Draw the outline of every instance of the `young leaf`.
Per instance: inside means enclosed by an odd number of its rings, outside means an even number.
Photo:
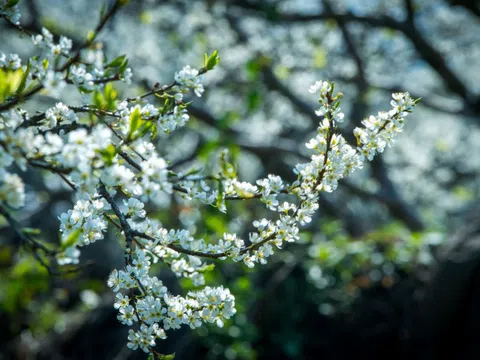
[[[113,144],[111,144],[106,147],[106,148],[99,151],[100,154],[102,158],[106,165],[110,166],[113,164],[113,160],[117,153],[117,150]]]
[[[126,59],[126,55],[122,55],[116,58],[106,65],[106,68],[112,68],[119,67],[123,64]]]
[[[112,82],[110,82],[106,84],[104,91],[104,97],[106,104],[106,109],[110,110],[114,110],[115,109],[114,102],[117,96],[117,92],[114,87]]]
[[[93,96],[93,102],[96,108],[97,107],[99,109],[104,109],[106,105],[104,97],[98,90],[95,90]]]
[[[207,56],[205,53],[204,58],[204,66],[207,70],[211,70],[219,63],[220,59],[219,55],[217,50],[214,50],[212,54],[207,58]]]
[[[19,0],[7,0],[5,4],[5,9],[8,9],[13,7],[18,4]]]
[[[135,135],[135,138],[140,138],[147,134],[153,128],[155,124],[151,121],[145,121],[141,120],[142,122],[141,126],[140,127]]]
[[[74,229],[66,238],[62,238],[61,243],[61,249],[66,249],[76,244],[80,235],[80,229]]]
[[[215,268],[215,264],[211,263],[213,264],[207,264],[199,268],[197,268],[197,271],[202,273],[207,272],[213,271]]]
[[[134,133],[139,129],[142,124],[140,109],[136,108],[135,108],[133,112],[130,114],[129,121],[129,131],[127,137],[127,141],[130,142],[134,139]]]
[[[124,60],[119,67],[119,68],[118,72],[123,75],[127,67],[128,63],[128,59],[124,59]]]
[[[175,357],[175,353],[171,354],[165,355],[164,354],[160,354],[158,358],[160,360],[173,360]]]
[[[22,228],[22,232],[27,235],[39,235],[41,234],[41,230],[37,228],[33,228],[25,227],[27,228]]]
[[[30,61],[28,61],[27,67],[24,73],[21,81],[16,91],[15,95],[20,95],[23,91],[25,89],[27,80],[31,67]]]

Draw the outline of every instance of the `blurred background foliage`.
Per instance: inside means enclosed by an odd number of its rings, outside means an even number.
[[[303,143],[316,131],[315,101],[305,89],[317,79],[332,79],[345,96],[342,104],[348,119],[340,130],[347,137],[365,116],[388,107],[390,92],[402,90],[423,99],[395,146],[356,175],[342,182],[337,192],[321,196],[319,216],[301,233],[301,240],[278,252],[268,264],[251,269],[239,264],[216,262],[206,276],[207,284],[228,286],[236,297],[237,314],[222,330],[214,326],[170,332],[167,340],[159,345],[161,353],[176,353],[177,359],[369,359],[434,358],[439,354],[478,354],[479,319],[468,312],[475,308],[478,260],[477,240],[480,157],[480,66],[480,6],[476,0],[337,0],[193,0],[149,1],[131,0],[87,51],[92,60],[105,55],[110,59],[125,53],[134,72],[134,86],[124,87],[114,84],[107,93],[118,92],[117,98],[139,94],[157,83],[170,83],[175,72],[186,64],[201,67],[203,54],[218,48],[221,58],[219,66],[205,77],[206,91],[202,99],[194,99],[190,109],[191,121],[185,130],[157,137],[158,149],[178,172],[199,169],[209,174],[219,170],[215,165],[224,148],[242,180],[252,181],[271,172],[291,181],[294,177],[292,166],[308,158]],[[36,259],[20,246],[20,241],[2,221],[0,231],[0,359],[141,359],[144,354],[131,352],[125,347],[127,329],[117,322],[112,295],[105,282],[109,272],[123,263],[123,245],[113,230],[106,239],[82,250],[82,272],[50,277]],[[254,201],[230,203],[228,216],[173,195],[151,205],[149,211],[167,227],[186,227],[196,236],[214,240],[226,230],[248,235],[253,220],[268,215],[264,207]],[[36,32],[44,26],[57,35],[65,34],[78,44],[97,21],[101,5],[96,1],[20,0],[23,27]],[[58,215],[72,206],[70,190],[50,174],[31,170],[21,175],[28,185],[27,206],[15,214],[21,224],[40,231],[45,242],[58,243]],[[6,23],[0,24],[0,50],[28,57],[32,49],[28,39],[22,38]],[[159,276],[173,292],[184,293],[194,286],[189,280],[178,281],[158,265]],[[0,101],[15,85],[16,74],[0,72]],[[51,107],[57,100],[41,94],[28,106],[31,112]],[[63,93],[62,101],[72,105],[82,101],[73,88]],[[96,93],[91,101],[108,101]]]

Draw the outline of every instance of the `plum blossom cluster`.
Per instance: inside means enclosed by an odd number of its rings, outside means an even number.
[[[7,55],[3,53],[0,52],[0,68],[4,68],[12,70],[16,70],[20,68],[21,68],[21,58],[16,54],[12,54],[12,53]]]
[[[55,42],[52,33],[45,28],[42,28],[42,34],[33,35],[32,40],[33,44],[43,51],[41,55],[48,59],[53,60],[56,56],[63,55],[68,55],[72,47],[72,41],[68,38],[62,35],[57,43]]]
[[[32,82],[36,79],[38,79],[42,82],[42,86],[54,96],[59,96],[61,90],[67,85],[65,77],[65,69],[56,69],[55,65],[61,57],[68,57],[72,47],[72,41],[66,37],[62,36],[59,40],[59,42],[55,42],[53,35],[44,27],[41,34],[32,35],[32,41],[35,46],[40,49],[41,53],[37,56],[30,59],[29,62],[30,70],[29,77]]]
[[[161,157],[152,155],[152,156],[141,163],[141,180],[139,185],[142,187],[144,193],[151,199],[155,199],[158,194],[162,191],[168,193],[172,193],[172,184],[168,181],[168,177],[167,162]]]
[[[214,205],[219,193],[217,189],[212,191],[210,187],[206,181],[200,180],[202,181],[182,181],[180,184],[185,192],[185,194],[180,195],[185,199],[190,200],[195,199],[200,201],[205,204]]]
[[[107,224],[102,212],[109,209],[109,204],[99,200],[86,201],[84,200],[78,200],[73,209],[61,215],[59,219],[61,223],[59,231],[63,234],[61,251],[57,252],[56,259],[59,265],[75,264],[79,264],[80,251],[77,247],[87,245],[103,238],[103,234],[107,229]]]
[[[154,255],[153,262],[155,263],[160,260],[165,263],[168,263],[172,272],[178,277],[190,278],[195,286],[200,286],[205,284],[203,272],[209,267],[196,256],[182,254],[181,250],[186,250],[197,251],[205,246],[204,239],[195,239],[188,230],[183,229],[175,230],[162,228],[160,222],[147,218],[140,221],[129,221],[129,225],[137,234],[141,234],[141,238],[135,240],[138,245],[144,250]],[[126,216],[133,211],[131,207],[126,211]],[[141,211],[135,216],[140,217],[144,213]],[[174,244],[181,245],[178,249]],[[136,205],[141,206],[141,202]],[[138,248],[137,251],[142,251]]]
[[[107,221],[103,216],[104,212],[110,209],[110,205],[103,199],[97,200],[80,200],[75,204],[74,208],[64,213],[60,216],[60,232],[63,234],[64,238],[68,238],[71,233],[77,231],[79,235],[76,244],[79,246],[87,245],[103,238],[103,233],[107,228]]]
[[[143,98],[142,103],[129,106],[129,101],[120,102],[117,107],[115,115],[120,119],[116,125],[126,136],[130,128],[131,118],[133,114],[139,114],[144,121],[153,122],[165,133],[170,133],[175,130],[184,126],[188,122],[189,117],[186,106],[183,102],[183,96],[192,90],[198,98],[203,94],[204,90],[200,71],[189,66],[185,66],[183,69],[175,74],[175,81],[172,85],[153,91],[158,96],[167,99],[173,99],[173,102],[165,101],[164,106],[160,107],[156,107]],[[129,99],[132,100],[141,100],[139,99]]]
[[[189,66],[185,66],[181,71],[175,74],[175,80],[178,84],[175,89],[177,93],[175,97],[177,101],[182,99],[182,95],[190,90],[193,90],[197,97],[201,97],[204,91],[203,85],[201,82],[202,78],[198,70]]]
[[[221,328],[226,320],[235,314],[235,301],[229,290],[222,287],[206,287],[201,290],[189,292],[186,297],[171,295],[158,277],[149,277],[149,269],[152,263],[151,255],[138,247],[133,254],[133,259],[130,265],[119,271],[115,270],[109,275],[108,284],[117,294],[114,307],[119,309],[118,320],[126,325],[140,324],[138,330],[129,329],[127,346],[132,349],[140,348],[148,354],[156,344],[156,339],[166,339],[165,330],[178,329],[183,325],[187,325],[193,329],[199,327],[205,322],[214,323]],[[134,298],[124,294],[119,290],[130,290],[139,289],[141,295]]]
[[[387,145],[389,146],[393,143],[395,134],[402,131],[404,123],[404,118],[412,108],[413,100],[405,93],[393,93],[391,104],[393,108],[387,112],[379,112],[377,116],[372,116],[362,121],[364,128],[356,128],[353,133],[357,139],[358,147],[358,151],[362,159],[366,158],[371,161],[376,153],[382,153]]]
[[[72,52],[72,40],[62,35],[56,42],[53,34],[44,27],[41,34],[32,35],[32,43],[41,50],[41,54],[29,60],[29,78],[32,82],[36,79],[41,80],[42,86],[54,96],[58,96],[63,88],[69,83],[74,84],[79,91],[84,93],[103,88],[106,82],[116,80],[121,80],[127,83],[131,82],[132,73],[131,69],[126,67],[126,61],[120,61],[104,64],[104,55],[102,49],[83,49],[77,54]],[[82,62],[76,63],[72,60],[81,57],[86,60]]]
[[[62,124],[70,124],[74,122],[78,121],[78,118],[74,111],[73,111],[67,106],[60,102],[53,107],[49,109],[45,112],[45,119],[47,122],[47,128],[50,129]]]

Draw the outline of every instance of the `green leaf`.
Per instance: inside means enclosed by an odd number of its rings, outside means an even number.
[[[7,0],[5,4],[5,9],[8,9],[13,7],[18,4],[19,0]]]
[[[106,104],[106,108],[109,110],[114,110],[115,108],[114,102],[117,96],[117,92],[114,87],[112,82],[110,82],[106,84],[104,91],[104,97]]]
[[[207,70],[211,70],[219,63],[220,59],[219,55],[217,50],[214,50],[212,54],[207,58],[207,54],[204,55],[204,66]]]
[[[29,59],[27,66],[20,83],[16,91],[16,94],[17,96],[22,93],[26,86],[27,79],[31,68],[30,60]]]
[[[173,109],[174,105],[174,103],[168,98],[166,94],[161,94],[155,93],[155,96],[160,97],[158,98],[164,99],[164,105],[163,103],[161,114],[164,115],[170,110]]]
[[[128,59],[125,59],[119,67],[119,73],[123,75],[127,67],[128,63]]]
[[[197,271],[202,273],[207,272],[213,271],[215,268],[215,264],[211,263],[213,264],[207,264],[201,267],[196,269]]]
[[[133,112],[130,114],[129,121],[129,132],[127,136],[127,142],[131,142],[133,139],[134,134],[140,127],[142,122],[140,110],[141,109],[135,108]]]
[[[101,93],[97,90],[95,90],[92,98],[94,105],[99,109],[103,109],[106,107],[106,103],[103,94]]]
[[[131,142],[136,139],[141,138],[149,132],[153,133],[151,137],[156,136],[156,124],[152,121],[147,121],[142,119],[141,116],[140,109],[136,108],[130,115],[130,125],[129,132],[127,136],[127,142]]]
[[[106,147],[106,148],[99,151],[100,154],[102,158],[106,165],[110,166],[113,164],[113,160],[117,153],[117,150],[113,144],[111,144]]]
[[[162,354],[159,354],[159,355],[158,359],[161,360],[173,360],[175,357],[175,353],[166,355]]]
[[[22,228],[22,233],[26,234],[27,235],[39,235],[41,234],[41,230],[37,228],[33,228],[25,227],[27,228]]]
[[[155,125],[152,121],[143,121],[142,119],[142,124],[140,128],[139,128],[135,137],[136,138],[140,138],[142,137],[152,130]]]
[[[88,94],[92,93],[95,90],[88,89],[82,86],[79,86],[78,89],[79,89],[81,93]]]
[[[0,68],[0,102],[7,98],[13,95],[15,91],[19,86],[22,80],[23,74],[23,70],[19,69],[15,70],[16,71],[5,69]]]
[[[76,244],[81,233],[82,232],[78,229],[74,229],[66,238],[62,238],[61,243],[61,249],[66,249]]]
[[[124,63],[126,59],[126,55],[125,54],[116,58],[106,65],[106,68],[112,68],[119,67]]]

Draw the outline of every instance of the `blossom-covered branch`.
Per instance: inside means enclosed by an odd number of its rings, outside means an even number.
[[[71,40],[61,36],[58,42],[47,29],[31,38],[41,54],[31,58],[23,66],[19,55],[0,55],[0,71],[18,81],[18,85],[9,91],[0,104],[0,212],[19,235],[18,225],[5,209],[21,209],[25,201],[25,188],[22,179],[10,169],[14,164],[24,171],[30,166],[58,175],[74,190],[75,203],[72,208],[59,216],[61,239],[59,249],[51,250],[28,238],[21,237],[34,251],[41,250],[59,265],[79,264],[80,248],[103,239],[111,223],[125,239],[125,267],[111,271],[108,284],[116,294],[115,308],[119,310],[118,319],[124,324],[133,327],[128,334],[128,347],[159,356],[155,349],[156,341],[166,337],[165,331],[187,325],[193,329],[205,323],[214,323],[221,327],[235,312],[235,300],[228,288],[205,286],[204,272],[211,270],[210,259],[231,260],[252,267],[257,263],[265,264],[276,248],[281,249],[285,242],[294,242],[299,239],[300,227],[310,223],[317,209],[321,192],[332,192],[337,188],[339,180],[353,173],[393,143],[396,135],[403,130],[404,119],[417,103],[406,93],[393,94],[392,109],[367,118],[353,131],[358,143],[350,144],[335,130],[345,117],[340,107],[342,94],[336,93],[334,82],[318,81],[310,88],[310,93],[319,95],[319,125],[317,133],[305,146],[313,152],[309,162],[296,165],[293,170],[298,179],[288,184],[279,176],[270,174],[254,183],[241,181],[228,161],[226,152],[222,152],[219,159],[220,172],[200,174],[196,177],[174,172],[169,168],[168,154],[162,157],[154,141],[157,131],[169,134],[184,127],[189,120],[187,96],[192,93],[200,98],[204,92],[203,75],[214,68],[220,59],[216,51],[204,58],[204,66],[198,69],[186,66],[176,73],[171,85],[156,85],[142,95],[120,99],[111,81],[129,82],[132,75],[125,55],[108,62],[102,53],[89,58],[87,53],[96,35],[124,2],[116,1],[113,7],[103,15],[93,34],[73,53]],[[271,219],[264,218],[253,221],[254,231],[244,240],[236,233],[226,233],[217,242],[196,238],[186,229],[167,229],[147,211],[146,204],[157,205],[174,193],[195,205],[206,204],[226,213],[228,202],[240,200],[259,201],[272,213]],[[31,116],[23,109],[14,107],[42,89],[48,90],[53,97],[60,97],[63,87],[73,85],[84,97],[85,104],[78,106],[57,102],[55,106]],[[200,290],[188,292],[185,296],[171,294],[161,280],[151,274],[151,264],[160,261],[177,276],[190,279]],[[3,9],[1,13],[15,23],[15,17]],[[148,100],[153,94],[156,102]],[[91,102],[86,94],[93,94]],[[88,113],[88,119],[80,117]]]

